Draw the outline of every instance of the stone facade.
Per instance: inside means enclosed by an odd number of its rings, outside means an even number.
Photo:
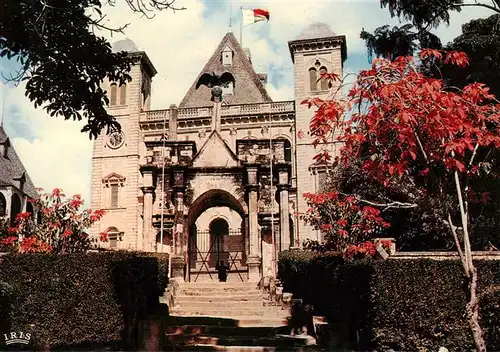
[[[106,230],[111,239],[107,245],[114,248],[170,252],[172,260],[172,276],[192,281],[217,280],[217,268],[221,263],[229,269],[228,281],[258,281],[264,275],[274,275],[278,251],[300,246],[305,238],[320,239],[320,234],[297,219],[294,213],[307,210],[302,193],[318,191],[325,173],[324,167],[313,164],[314,149],[307,133],[312,112],[299,103],[310,96],[325,97],[338,87],[328,87],[318,78],[323,69],[341,75],[346,53],[345,36],[336,36],[325,24],[314,24],[305,30],[297,40],[288,43],[294,65],[295,97],[293,101],[272,102],[265,89],[266,74],[256,74],[252,66],[249,51],[241,47],[232,33],[227,34],[201,72],[232,72],[236,83],[223,88],[223,102],[210,102],[211,90],[203,85],[196,90],[196,80],[178,107],[174,105],[165,110],[150,110],[151,81],[156,72],[145,53],[137,51],[132,42],[125,43],[136,60],[132,73],[132,82],[120,87],[110,82],[105,83],[111,102],[109,109],[122,125],[122,132],[99,137],[94,144],[91,207],[107,209],[107,215],[91,229],[93,236]]]

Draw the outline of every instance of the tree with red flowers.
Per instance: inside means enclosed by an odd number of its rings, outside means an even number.
[[[46,252],[63,253],[82,252],[91,248],[92,242],[88,235],[85,231],[104,216],[104,210],[80,210],[84,202],[79,194],[67,199],[60,189],[54,189],[52,193],[43,194],[32,200],[33,208],[37,210],[36,215],[26,212],[18,214],[15,221],[3,236],[1,243],[21,252]],[[105,234],[101,234],[100,238],[101,242],[106,240]]]
[[[468,302],[466,306],[466,313],[478,351],[485,351],[486,347],[479,317],[479,298],[477,294],[478,273],[473,261],[470,237],[469,201],[488,196],[475,194],[471,189],[472,182],[493,173],[495,169],[494,160],[490,158],[500,147],[500,105],[484,84],[474,83],[460,89],[444,86],[443,80],[426,77],[419,71],[414,57],[400,57],[395,60],[375,59],[370,70],[361,71],[346,97],[331,100],[311,99],[303,103],[317,109],[310,125],[310,132],[314,139],[313,144],[319,148],[316,161],[336,167],[362,161],[361,168],[373,181],[386,188],[406,187],[406,198],[404,202],[398,200],[377,202],[354,195],[344,195],[343,200],[351,196],[360,204],[383,210],[395,208],[417,208],[425,205],[427,201],[432,200],[435,214],[445,224],[455,244],[467,283]],[[463,67],[469,63],[465,53],[425,49],[420,52],[420,59],[430,58]],[[332,160],[330,144],[339,141],[343,143],[340,155]],[[339,212],[327,224],[337,224],[345,215]],[[326,78],[339,81],[339,77],[330,73]],[[354,215],[363,211],[358,208],[353,208]],[[337,236],[342,236],[341,231],[336,230]],[[370,210],[373,215],[381,216]]]

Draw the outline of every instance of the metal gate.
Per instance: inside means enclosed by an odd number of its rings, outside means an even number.
[[[246,281],[247,277],[248,269],[246,261],[244,235],[242,230],[230,230],[225,234],[214,234],[209,231],[197,231],[196,236],[191,239],[190,244],[189,256],[190,268],[190,281],[194,282],[198,281],[204,277],[213,280],[218,280],[217,264],[223,262],[228,268],[228,279],[236,277],[238,281]]]

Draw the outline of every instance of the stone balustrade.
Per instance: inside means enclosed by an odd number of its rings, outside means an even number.
[[[278,102],[256,104],[230,105],[222,106],[221,113],[222,116],[232,116],[257,114],[280,113],[295,112],[295,101],[282,101]],[[208,118],[212,117],[213,107],[205,107],[201,108],[178,108],[178,120],[198,118]],[[163,110],[154,110],[143,112],[141,115],[141,121],[158,121],[169,120],[170,114],[170,109],[165,109]]]

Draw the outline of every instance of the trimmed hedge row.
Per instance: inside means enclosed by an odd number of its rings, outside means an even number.
[[[31,332],[31,347],[41,348],[62,349],[78,346],[83,348],[95,345],[106,345],[115,348],[133,349],[137,347],[139,323],[144,320],[157,308],[164,283],[159,280],[165,270],[165,260],[129,252],[105,252],[95,253],[59,255],[49,254],[10,254],[0,257],[0,279],[10,287],[10,300],[7,304],[7,321],[2,328],[1,334],[11,331]]]
[[[361,350],[404,350],[437,351],[442,345],[450,350],[474,350],[472,335],[464,315],[467,298],[460,263],[455,260],[438,261],[429,259],[373,261],[368,260],[348,262],[335,254],[315,254],[304,251],[287,251],[280,254],[279,267],[279,276],[283,283],[285,292],[290,292],[315,306],[319,313],[328,317],[331,323],[338,327],[345,327],[349,348]],[[500,261],[477,261],[482,321],[489,350],[500,350],[500,313]]]

